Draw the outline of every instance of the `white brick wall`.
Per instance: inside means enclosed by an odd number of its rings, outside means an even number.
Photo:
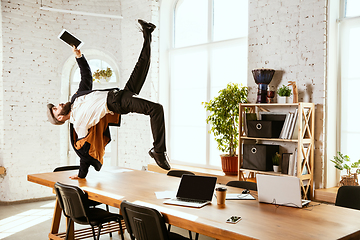
[[[316,188],[321,184],[323,173],[323,165],[324,117],[325,85],[325,46],[326,42],[325,38],[326,34],[326,0],[293,0],[287,1],[259,0],[257,1],[249,1],[249,66],[248,85],[252,87],[250,94],[250,101],[255,103],[257,88],[250,70],[257,68],[272,68],[277,70],[270,85],[277,87],[288,83],[288,81],[296,81],[299,91],[299,101],[314,102],[316,106],[315,157],[315,176]]]
[[[153,5],[158,3],[147,0],[126,1],[114,0],[101,1],[91,0],[65,1],[64,5],[57,1],[43,1],[44,6],[61,9],[116,15],[123,15],[125,19],[113,19],[53,12],[40,10],[40,1],[21,0],[1,2],[2,16],[2,77],[0,87],[0,122],[1,146],[0,164],[6,168],[6,175],[0,177],[0,201],[14,201],[48,196],[52,195],[52,190],[27,181],[27,174],[52,171],[56,166],[60,165],[60,142],[66,142],[69,138],[61,139],[60,127],[54,126],[47,122],[45,108],[48,102],[58,103],[61,95],[61,74],[64,63],[72,54],[71,49],[56,38],[63,27],[75,34],[85,42],[83,49],[97,49],[110,54],[118,64],[123,78],[120,83],[125,83],[136,61],[142,45],[142,35],[136,27],[138,18],[152,20]],[[147,153],[152,143],[148,118],[136,115],[129,115],[123,117],[123,126],[119,131],[119,164],[140,169],[144,165],[151,160]],[[150,76],[140,96],[151,98]]]

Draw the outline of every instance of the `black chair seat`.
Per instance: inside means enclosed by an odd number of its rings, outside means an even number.
[[[170,176],[178,177],[182,177],[183,174],[194,175],[195,175],[194,173],[189,171],[183,170],[172,170],[168,171],[167,175]]]
[[[76,223],[85,225],[90,223],[90,225],[97,226],[105,222],[117,221],[118,218],[122,219],[122,216],[118,214],[108,212],[103,209],[97,208],[90,208],[86,210],[88,218],[84,217],[75,218],[73,219]]]
[[[226,186],[229,186],[241,188],[250,190],[257,191],[257,184],[255,182],[245,181],[231,181],[227,183]]]

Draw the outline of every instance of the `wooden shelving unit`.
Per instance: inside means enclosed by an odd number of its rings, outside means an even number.
[[[239,126],[243,126],[243,116],[246,110],[249,112],[267,111],[274,112],[284,112],[284,110],[289,109],[293,112],[297,107],[298,111],[298,122],[303,124],[298,124],[298,128],[293,131],[298,131],[297,139],[264,138],[246,137],[243,127],[239,127],[239,153],[239,166],[240,166],[238,175],[240,180],[245,180],[249,178],[255,178],[255,174],[259,173],[263,174],[282,175],[286,175],[269,171],[260,171],[241,168],[243,161],[243,142],[246,140],[254,140],[258,143],[261,143],[265,141],[275,142],[280,145],[283,144],[296,144],[298,152],[297,155],[297,176],[301,181],[301,189],[305,199],[309,197],[312,199],[314,195],[313,184],[314,151],[315,107],[314,103],[307,103],[299,102],[301,103],[281,104],[244,104],[240,103],[239,106],[240,110],[239,121]],[[302,174],[303,172],[307,172],[307,174]]]

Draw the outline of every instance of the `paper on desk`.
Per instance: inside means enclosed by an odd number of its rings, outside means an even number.
[[[226,194],[226,200],[255,200],[255,198],[250,194]]]
[[[168,199],[175,198],[176,196],[176,191],[162,191],[160,192],[155,192],[157,199]]]

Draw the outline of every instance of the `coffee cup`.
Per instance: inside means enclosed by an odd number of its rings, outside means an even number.
[[[225,203],[227,188],[225,187],[218,187],[214,190],[216,190],[217,202],[218,205],[225,205]]]

